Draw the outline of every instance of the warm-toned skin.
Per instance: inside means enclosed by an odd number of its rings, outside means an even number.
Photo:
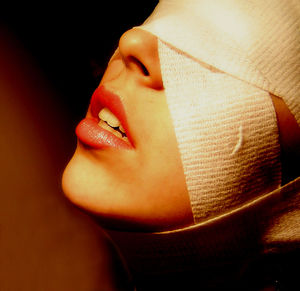
[[[100,216],[108,226],[127,229],[162,230],[192,224],[193,219],[182,166],[175,135],[164,92],[160,70],[156,37],[144,31],[138,29],[134,29],[127,32],[121,37],[118,49],[110,61],[101,83],[108,89],[120,96],[125,110],[129,128],[134,144],[134,150],[120,150],[112,148],[97,150],[92,150],[79,143],[75,153],[64,174],[63,181],[63,188],[68,198],[78,205]]]
[[[79,142],[76,151],[63,176],[63,188],[68,198],[76,204],[85,209],[98,215],[104,224],[109,227],[137,230],[153,231],[171,229],[193,224],[193,218],[182,165],[170,114],[168,109],[161,76],[157,45],[157,38],[148,32],[138,29],[133,29],[126,32],[120,39],[119,46],[109,63],[100,85],[104,85],[108,89],[120,96],[124,107],[134,147],[132,150],[109,148],[101,149],[92,149]],[[297,150],[300,138],[300,130],[293,116],[279,97],[272,96],[279,123],[280,139],[283,150],[289,153]],[[297,174],[284,173],[285,180],[289,180]]]

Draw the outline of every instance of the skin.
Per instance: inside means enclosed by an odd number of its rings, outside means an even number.
[[[79,142],[75,153],[63,175],[63,188],[66,195],[72,202],[96,215],[105,227],[130,230],[159,231],[177,228],[193,224],[193,217],[182,165],[175,135],[163,88],[157,45],[157,38],[148,32],[138,29],[133,29],[128,31],[121,37],[118,48],[109,63],[101,83],[121,97],[135,146],[134,150],[119,150],[112,148],[97,150],[87,148]],[[293,152],[297,152],[300,138],[300,130],[293,116],[280,98],[271,95],[278,120],[280,140],[284,155],[282,155],[284,170],[283,174],[285,182],[291,180],[299,172],[288,173],[285,159],[290,158]]]
[[[119,150],[111,148],[98,150],[91,150],[79,143],[74,155],[63,175],[63,184],[64,192],[71,201],[89,211],[96,214],[106,227],[130,229],[141,229],[149,231],[163,230],[193,224],[193,219],[182,166],[173,127],[165,97],[160,70],[156,37],[142,30],[134,29],[128,31],[121,37],[118,49],[110,61],[101,83],[121,97],[125,110],[130,130],[135,146],[134,150]]]

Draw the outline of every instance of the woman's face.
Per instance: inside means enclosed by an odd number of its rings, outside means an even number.
[[[63,176],[63,186],[65,194],[72,202],[89,211],[98,215],[103,224],[109,227],[120,228],[130,230],[147,230],[152,231],[170,229],[192,224],[193,219],[181,161],[176,139],[165,96],[160,69],[156,37],[145,31],[138,29],[133,29],[128,31],[121,37],[118,48],[109,63],[107,69],[99,86],[94,93],[86,118],[77,127],[78,144],[74,155],[66,169]],[[111,129],[107,122],[115,127],[119,126],[119,120],[124,128],[126,136],[117,129]],[[106,112],[108,108],[116,116]],[[97,115],[101,110],[100,119]]]

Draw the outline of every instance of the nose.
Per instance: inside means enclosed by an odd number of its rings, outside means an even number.
[[[153,35],[143,30],[137,28],[133,28],[122,35],[119,42],[119,52],[125,65],[128,70],[140,84],[158,90],[163,89],[163,85],[160,67],[158,52],[158,45],[157,38]]]

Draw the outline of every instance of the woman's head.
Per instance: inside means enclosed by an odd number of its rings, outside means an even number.
[[[270,9],[268,1],[246,4],[235,1],[165,1],[160,3],[156,11],[143,26],[126,32],[121,38],[119,47],[109,63],[107,70],[95,94],[86,120],[77,127],[79,143],[75,154],[64,175],[64,188],[68,197],[77,204],[99,215],[112,225],[130,229],[139,228],[146,230],[177,228],[220,215],[244,204],[280,186],[281,180],[280,147],[276,115],[269,92],[279,95],[284,99],[299,122],[299,105],[295,94],[299,94],[296,68],[286,65],[286,58],[293,60],[297,54],[294,49],[300,41],[295,39],[287,46],[284,41],[291,38],[284,33],[295,34],[294,20],[285,19],[280,1]],[[128,140],[121,137],[125,134],[113,132],[118,138],[112,137],[98,128],[107,127],[103,122],[98,126],[97,113],[106,107],[114,113],[124,127]],[[283,43],[282,48],[278,44],[273,51],[275,34]],[[282,31],[274,31],[272,19],[276,20]],[[271,14],[261,16],[261,9],[269,9]],[[102,117],[113,124],[114,117]]]

